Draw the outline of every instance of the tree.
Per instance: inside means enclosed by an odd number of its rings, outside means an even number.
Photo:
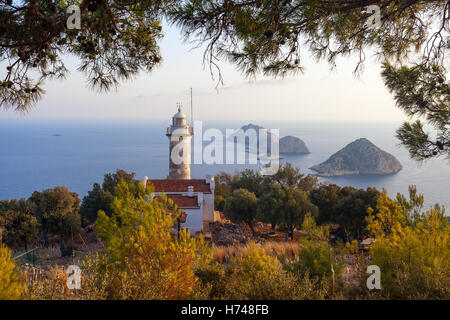
[[[404,111],[410,117],[415,117],[424,118],[435,130],[435,135],[431,136],[425,131],[423,123],[419,120],[412,123],[406,121],[397,131],[397,138],[406,146],[409,151],[411,158],[421,161],[430,158],[441,155],[445,155],[450,159],[450,86],[445,80],[445,69],[436,65],[429,66],[421,65],[414,67],[397,67],[385,62],[382,75],[386,85],[395,98],[398,107]]]
[[[351,0],[347,1],[295,0],[259,0],[253,1],[231,0],[227,1],[215,0],[191,0],[178,2],[170,12],[170,20],[181,28],[185,40],[194,40],[197,46],[205,45],[204,60],[219,71],[219,83],[222,79],[218,63],[221,58],[230,61],[248,77],[253,77],[260,73],[269,76],[282,76],[302,72],[302,56],[308,51],[318,60],[326,59],[334,68],[338,57],[352,55],[359,58],[354,71],[359,74],[363,69],[366,56],[370,52],[384,63],[383,78],[388,89],[393,93],[398,106],[411,116],[423,116],[436,130],[436,138],[430,137],[419,123],[402,125],[397,134],[400,140],[409,150],[413,158],[424,159],[434,156],[450,154],[449,137],[450,114],[448,84],[445,75],[449,60],[447,39],[449,35],[450,2],[446,0]]]
[[[396,200],[400,205],[404,208],[408,215],[408,217],[411,221],[411,223],[415,223],[416,221],[420,221],[422,214],[421,214],[424,204],[424,198],[423,194],[418,194],[417,189],[415,185],[410,185],[408,188],[409,196],[408,200],[403,194],[397,193]]]
[[[215,208],[215,210],[223,211],[226,199],[231,193],[231,186],[230,186],[233,179],[237,179],[237,177],[232,175],[225,172],[220,172],[219,174],[215,176],[214,204]]]
[[[126,172],[127,171],[121,169],[117,169],[115,173],[111,173],[105,174],[104,179],[102,186],[102,187],[105,191],[110,193],[115,196],[115,191],[116,187],[122,180],[126,182],[127,183],[133,183],[137,185],[139,181],[135,179],[135,174],[134,172],[130,173]]]
[[[279,193],[280,198],[278,202],[279,203],[278,212],[279,218],[278,223],[282,228],[286,230],[286,240],[288,237],[288,233],[293,233],[294,229],[300,227],[306,214],[309,213],[313,216],[318,216],[318,210],[316,206],[311,203],[306,192],[302,190],[290,187],[288,187],[281,190],[280,195]]]
[[[360,238],[366,234],[366,218],[368,208],[376,205],[378,197],[382,194],[376,188],[358,189],[350,186],[346,186],[342,188],[334,184],[323,184],[317,189],[311,191],[310,196],[312,203],[316,205],[319,210],[318,221],[320,224],[333,223],[339,224],[345,233],[347,238]]]
[[[104,190],[98,183],[94,183],[92,191],[88,191],[88,194],[83,198],[79,213],[82,218],[83,225],[87,225],[95,222],[99,210],[103,210],[110,217],[112,213],[111,207],[110,207],[114,197],[111,193]]]
[[[204,241],[203,237],[197,238],[191,237],[186,229],[181,232],[179,240],[171,235],[176,216],[180,214],[179,210],[173,207],[166,201],[147,201],[148,195],[143,184],[131,184],[121,181],[116,188],[116,194],[112,205],[113,213],[110,218],[101,210],[96,221],[98,235],[105,241],[106,251],[108,255],[107,266],[112,267],[113,277],[111,282],[108,286],[109,299],[188,299],[198,284],[198,280],[194,273],[194,269],[197,263],[209,263],[212,259],[212,250]]]
[[[2,1],[0,5],[0,62],[8,63],[5,77],[0,85],[0,108],[14,108],[18,110],[27,110],[40,99],[44,91],[42,87],[44,81],[48,79],[63,79],[67,72],[62,56],[68,53],[78,58],[80,62],[78,69],[87,76],[89,86],[99,91],[108,90],[117,86],[121,80],[129,79],[134,76],[141,70],[151,71],[161,60],[158,43],[162,36],[162,29],[160,22],[163,13],[173,0],[141,1],[137,0],[123,1],[89,0],[75,1],[71,0],[63,1],[56,0],[40,1],[31,0],[18,3],[13,1]],[[74,22],[71,16],[79,9],[81,26],[71,27],[70,22]]]
[[[282,198],[282,190],[281,185],[275,184],[271,186],[271,190],[269,193],[265,193],[258,201],[257,210],[257,219],[260,221],[271,224],[271,229],[274,230],[280,221],[280,217],[279,210],[283,204],[281,204]]]
[[[81,219],[79,213],[79,207],[80,201],[77,194],[69,191],[68,187],[62,186],[58,186],[52,189],[48,189],[41,192],[35,191],[29,199],[31,201],[37,206],[37,216],[42,227],[42,229],[45,245],[48,246],[48,235],[59,235],[61,242],[61,249],[64,249],[64,237],[78,234],[81,226]]]
[[[255,234],[255,231],[253,225],[254,224],[257,212],[257,199],[254,193],[242,188],[240,189],[234,190],[231,196],[227,198],[224,208],[224,213],[227,218],[236,223],[245,222],[250,228],[253,234]]]
[[[373,207],[376,205],[377,201],[381,194],[376,188],[358,189],[350,187],[344,187],[342,190],[342,197],[334,208],[335,214],[332,221],[340,225],[344,229],[347,239],[354,238],[361,239],[366,233],[366,221],[367,211],[369,207]]]
[[[281,165],[278,170],[274,175],[270,176],[271,181],[278,184],[283,187],[294,187],[308,192],[316,188],[318,183],[318,179],[316,175],[307,175],[301,174],[299,168],[295,168],[288,162]]]
[[[264,192],[266,188],[267,184],[267,179],[263,176],[257,171],[250,169],[245,169],[240,172],[238,178],[237,177],[231,180],[230,185],[232,191],[240,189],[245,189],[255,194],[256,197],[260,197]]]
[[[21,281],[19,272],[14,262],[11,258],[11,250],[9,249],[0,242],[0,300],[15,300],[20,299],[22,294],[24,290],[23,285]],[[1,230],[0,232],[0,240],[1,238]]]
[[[286,231],[286,239],[288,238],[288,234],[293,231],[296,227],[300,227],[306,214],[309,213],[315,216],[318,214],[318,210],[316,206],[311,203],[306,192],[297,188],[288,186],[283,187],[278,184],[274,184],[271,191],[260,198],[258,202],[257,216],[260,221],[271,223],[272,231],[277,225]]]
[[[335,184],[322,184],[320,187],[310,192],[310,199],[313,204],[317,206],[319,211],[318,218],[318,223],[322,224],[331,222],[336,214],[335,209],[336,204],[338,203],[341,197],[341,187]]]
[[[273,184],[279,184],[282,188],[287,187],[295,187],[309,192],[311,190],[317,187],[318,183],[318,179],[316,175],[305,175],[301,173],[299,168],[295,168],[289,163],[281,164],[276,174],[269,176],[263,176],[257,171],[250,169],[245,169],[238,174],[233,176],[230,175],[226,176],[222,175],[224,183],[228,184],[232,192],[233,191],[242,188],[254,193],[257,199],[268,192],[270,192]]]
[[[40,226],[35,215],[36,211],[36,207],[33,202],[23,199],[18,200],[14,199],[12,200],[4,200],[0,201],[0,229],[3,229],[3,240],[10,248],[17,249],[23,248],[27,249],[29,244],[33,243],[38,239],[40,228]]]
[[[83,199],[80,209],[80,215],[82,216],[84,225],[90,224],[95,222],[99,210],[103,210],[110,217],[112,213],[111,205],[113,201],[115,193],[115,189],[119,182],[123,180],[127,183],[132,183],[136,184],[139,182],[135,178],[135,172],[129,173],[121,169],[117,169],[115,173],[109,173],[104,175],[104,180],[101,188],[98,183],[94,183],[93,188]]]

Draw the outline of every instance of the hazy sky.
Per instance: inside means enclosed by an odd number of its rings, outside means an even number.
[[[47,82],[45,88],[47,92],[44,97],[30,113],[23,115],[10,111],[0,111],[0,118],[113,118],[168,119],[175,111],[177,102],[183,102],[187,113],[189,104],[189,89],[192,85],[194,92],[194,117],[199,120],[235,120],[239,118],[244,121],[271,120],[278,121],[331,120],[372,121],[401,120],[406,119],[402,112],[396,108],[392,97],[382,83],[379,64],[368,59],[363,76],[358,79],[352,73],[355,66],[354,60],[339,59],[337,71],[330,71],[329,65],[325,62],[317,64],[313,59],[303,59],[304,73],[284,80],[260,77],[253,81],[247,80],[232,66],[222,61],[221,66],[224,79],[224,86],[220,88],[218,94],[215,89],[216,81],[211,78],[208,67],[203,68],[201,49],[191,50],[191,45],[182,43],[178,30],[171,28],[165,28],[165,36],[161,43],[163,61],[162,65],[149,74],[142,73],[132,81],[123,83],[117,90],[100,94],[87,88],[84,76],[76,71],[77,60],[67,59],[67,66],[71,72],[66,80]]]

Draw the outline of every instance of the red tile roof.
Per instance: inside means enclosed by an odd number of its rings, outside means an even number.
[[[194,193],[195,192],[211,193],[209,182],[208,184],[205,179],[188,179],[184,180],[166,179],[157,179],[155,180],[147,180],[147,186],[153,184],[155,192],[188,192],[188,187],[193,185],[194,189]]]
[[[169,199],[172,199],[175,204],[180,208],[198,208],[198,197],[196,196],[192,197],[184,196],[180,194],[169,194],[165,196]],[[159,199],[160,196],[155,196],[155,199]]]

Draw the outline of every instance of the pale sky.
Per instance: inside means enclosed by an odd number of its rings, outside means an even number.
[[[204,68],[202,60],[203,49],[191,50],[192,46],[181,41],[179,32],[173,28],[165,28],[165,36],[160,44],[163,58],[162,65],[149,74],[141,73],[135,80],[124,83],[116,90],[100,94],[87,88],[84,76],[76,71],[76,60],[67,58],[67,66],[71,72],[66,80],[46,82],[45,86],[46,94],[33,110],[24,115],[11,111],[0,111],[0,118],[62,118],[105,119],[109,118],[150,119],[169,119],[175,110],[177,101],[185,104],[185,111],[189,114],[189,88],[193,86],[194,98],[194,117],[198,120],[232,120],[241,119],[245,122],[250,120],[297,121],[315,121],[319,120],[332,121],[393,121],[406,120],[405,116],[395,105],[392,97],[383,84],[380,75],[380,64],[368,58],[362,78],[356,78],[352,72],[355,66],[355,60],[339,59],[337,70],[330,71],[330,67],[326,62],[318,63],[311,59],[303,59],[305,73],[282,80],[259,76],[255,81],[249,81],[231,65],[224,62],[220,64],[224,79],[224,86],[219,88],[219,92],[215,91],[216,81],[212,79],[208,67]]]

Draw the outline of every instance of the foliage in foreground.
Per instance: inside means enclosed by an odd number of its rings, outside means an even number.
[[[413,217],[394,200],[390,200],[385,193],[378,200],[375,213],[371,211],[368,218],[369,228],[376,239],[370,251],[372,259],[371,263],[379,266],[382,274],[382,295],[387,298],[396,299],[450,299],[450,225],[442,209],[438,206],[426,211],[419,216]]]
[[[194,238],[185,232],[177,239],[171,235],[174,219],[170,213],[177,214],[177,208],[163,197],[160,202],[146,202],[143,184],[127,184],[123,182],[118,185],[113,206],[113,214],[110,218],[101,212],[97,222],[99,233],[106,241],[106,254],[88,257],[83,264],[82,290],[69,291],[66,287],[67,274],[61,269],[53,268],[45,278],[30,285],[25,297],[36,299],[280,299],[369,299],[373,298],[392,299],[448,299],[450,278],[450,227],[442,209],[438,206],[423,213],[419,212],[423,197],[417,194],[415,188],[410,188],[410,199],[398,195],[397,200],[389,199],[385,190],[367,218],[368,232],[377,239],[370,250],[371,262],[358,252],[358,241],[347,244],[347,251],[329,245],[329,230],[327,226],[317,226],[312,215],[306,215],[301,226],[304,237],[299,241],[300,250],[296,255],[283,257],[268,253],[264,244],[251,243],[222,264],[212,261],[212,249],[204,243],[203,238]],[[368,264],[380,266],[382,290],[369,292],[364,283],[367,279],[366,268]],[[350,274],[342,272],[344,255],[358,265]],[[10,275],[15,266],[11,261],[8,270]],[[9,274],[2,271],[0,277]]]
[[[113,214],[109,218],[104,212],[100,212],[96,224],[99,236],[105,240],[108,263],[114,266],[113,271],[113,279],[108,290],[109,298],[118,299],[179,299],[188,298],[197,285],[197,281],[193,270],[196,264],[201,261],[205,262],[212,259],[212,250],[207,246],[202,238],[193,238],[185,229],[181,232],[178,240],[171,235],[175,221],[172,213],[178,214],[180,213],[171,201],[164,200],[147,202],[143,184],[127,184],[121,181],[116,189],[116,196],[112,205]]]
[[[20,275],[14,262],[11,258],[11,250],[4,246],[0,244],[0,300],[14,300],[20,298],[24,288],[20,278]],[[0,233],[0,240],[1,238],[1,231]]]
[[[299,240],[302,247],[297,260],[291,263],[285,265],[285,268],[297,275],[302,276],[308,274],[315,277],[332,279],[335,280],[339,275],[342,269],[342,265],[340,261],[337,260],[334,250],[330,245],[328,239],[329,231],[327,227],[318,227],[314,219],[309,213],[305,218],[301,228],[307,232],[307,238]]]
[[[268,255],[265,250],[254,243],[252,243],[247,253],[241,256],[233,257],[229,265],[214,264],[204,265],[196,270],[196,275],[200,278],[202,285],[200,289],[200,298],[207,299],[235,299],[244,300],[248,299],[257,300],[286,299],[286,300],[303,299],[323,299],[328,296],[329,288],[329,282],[307,276],[299,277],[283,269],[279,261],[276,257]]]

